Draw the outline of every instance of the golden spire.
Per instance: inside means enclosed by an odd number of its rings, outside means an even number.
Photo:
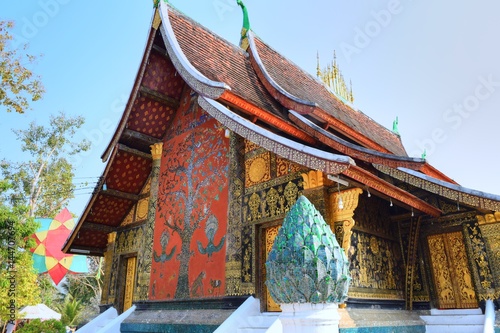
[[[320,78],[321,78],[322,75],[320,66],[320,62],[319,51],[317,51],[317,77]]]
[[[337,96],[343,99],[348,102],[353,103],[354,99],[352,87],[352,83],[350,80],[349,87],[346,83],[341,71],[338,66],[336,56],[336,52],[334,51],[332,63],[326,66],[326,68],[322,71],[321,71],[319,59],[319,51],[317,57],[317,75],[330,90]]]

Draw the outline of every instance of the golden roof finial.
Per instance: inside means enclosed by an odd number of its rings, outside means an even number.
[[[321,74],[320,63],[319,51],[317,51],[317,77],[320,78],[321,78],[322,72]]]
[[[317,57],[317,73],[318,77],[322,80],[325,85],[329,87],[332,92],[337,96],[343,99],[348,102],[353,103],[354,99],[352,87],[352,83],[350,80],[349,87],[346,83],[337,63],[336,51],[334,49],[333,57],[333,61],[329,64],[326,67],[323,71],[321,71],[319,59],[319,51]]]

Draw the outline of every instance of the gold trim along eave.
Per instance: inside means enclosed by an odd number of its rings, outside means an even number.
[[[387,166],[376,164],[372,164],[377,170],[394,178],[424,190],[454,201],[480,209],[495,211],[500,211],[500,196],[469,189],[434,178],[423,174],[419,174],[412,170],[401,168],[395,169]]]
[[[353,166],[341,172],[346,176],[376,191],[417,210],[433,217],[438,217],[442,215],[442,211],[431,205],[419,198],[403,190],[388,182],[381,179],[375,175],[357,166]]]
[[[247,120],[232,112],[223,105],[216,101],[199,96],[198,101],[199,106],[226,127],[246,139],[278,155],[291,161],[315,170],[321,171],[327,174],[338,174],[346,170],[355,164],[353,160],[347,156],[331,154],[282,137],[254,124]]]

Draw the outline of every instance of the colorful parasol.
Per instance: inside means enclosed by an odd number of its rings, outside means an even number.
[[[69,211],[65,208],[53,219],[42,218],[37,220],[41,225],[37,232],[32,236],[35,240],[37,245],[31,249],[33,253],[34,267],[39,274],[48,273],[57,286],[67,273],[87,273],[88,269],[86,256],[78,255],[64,254],[61,250],[75,223]]]

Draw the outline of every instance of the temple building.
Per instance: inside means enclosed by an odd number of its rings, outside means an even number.
[[[240,45],[233,45],[178,11],[165,1],[157,1],[144,53],[131,94],[115,133],[102,156],[105,167],[101,179],[75,228],[64,245],[64,252],[105,257],[105,277],[101,303],[104,308],[112,306],[122,312],[135,305],[135,311],[122,325],[122,332],[212,332],[251,296],[258,300],[260,312],[280,312],[266,288],[265,261],[283,220],[301,194],[311,201],[328,223],[347,256],[352,279],[343,311],[350,321],[340,321],[340,330],[361,325],[354,312],[363,309],[390,310],[404,318],[413,318],[411,314],[432,309],[477,309],[488,299],[496,300],[500,293],[500,196],[464,188],[422,159],[408,156],[398,133],[382,126],[352,106],[352,89],[339,74],[336,62],[323,70],[318,66],[318,78],[302,70],[252,32],[244,5],[240,2],[245,16]],[[416,323],[414,332],[422,332],[422,323]]]

